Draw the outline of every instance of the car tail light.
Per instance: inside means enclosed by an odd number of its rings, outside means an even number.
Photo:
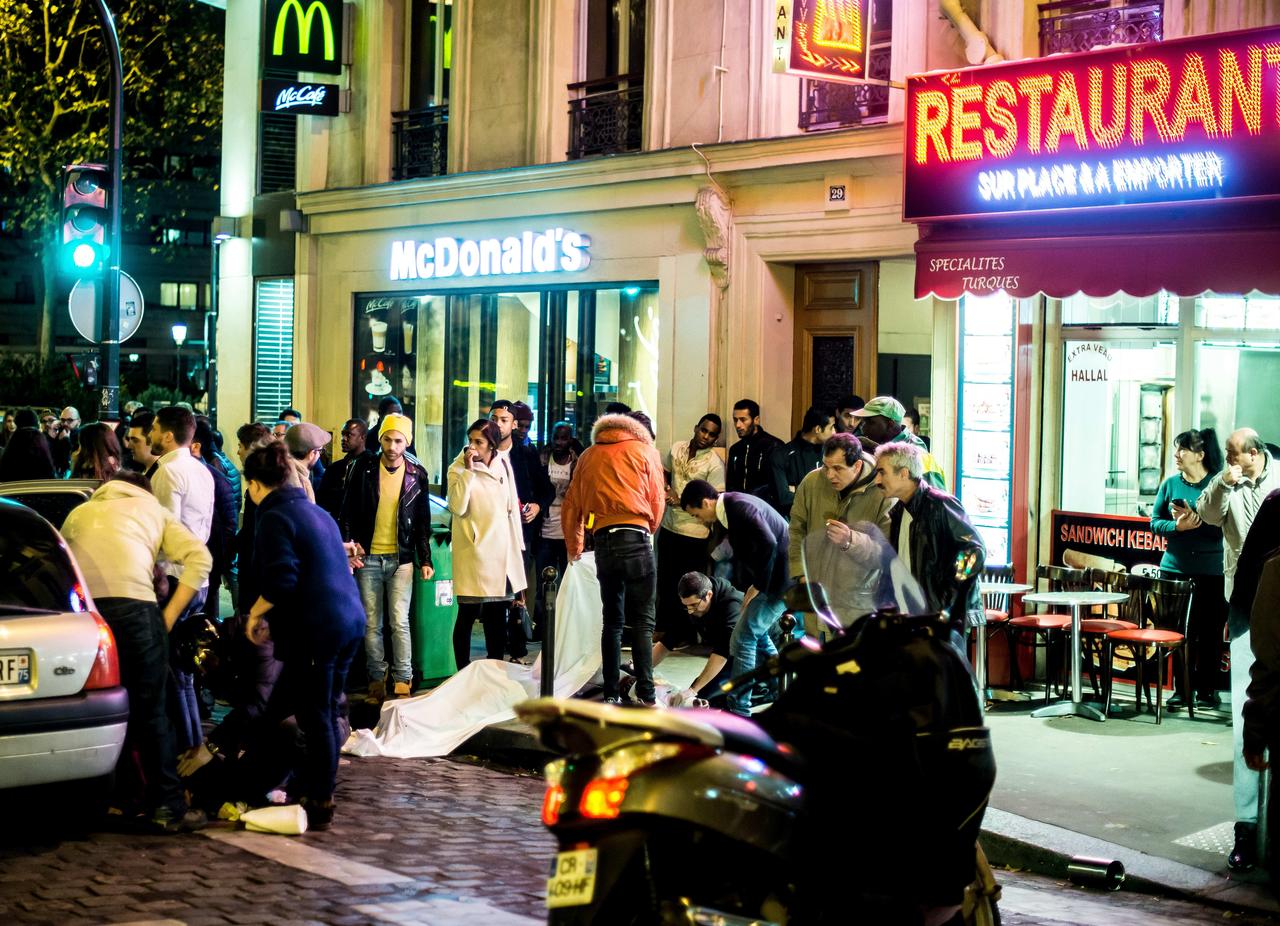
[[[589,782],[583,792],[578,811],[585,817],[595,819],[617,819],[628,785],[628,779],[624,777],[615,778],[598,778]]]
[[[550,785],[546,791],[542,808],[541,819],[545,826],[552,827],[558,823],[561,811],[566,799],[566,794],[564,788],[558,785]]]
[[[90,612],[98,627],[98,639],[97,652],[85,686],[85,690],[111,688],[120,686],[120,673],[117,649],[112,632],[104,620],[96,613]]]

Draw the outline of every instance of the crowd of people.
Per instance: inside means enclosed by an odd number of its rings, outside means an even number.
[[[62,526],[99,608],[117,638],[132,710],[118,801],[123,814],[165,832],[197,829],[225,799],[259,805],[281,789],[304,806],[311,827],[325,827],[333,817],[338,749],[347,736],[347,679],[363,642],[366,701],[409,697],[414,685],[410,611],[416,582],[434,577],[429,476],[412,451],[414,425],[394,398],[386,398],[374,426],[354,417],[341,426],[340,452],[325,460],[332,433],[287,407],[273,423],[247,423],[236,430],[233,465],[212,422],[181,405],[150,410],[130,403],[120,424],[84,423],[74,407],[42,417],[29,408],[6,413],[0,448],[0,480],[84,478],[99,484]],[[874,568],[853,582],[840,558],[862,556],[864,531],[878,531],[924,570],[982,545],[957,502],[939,489],[940,471],[896,399],[848,397],[833,409],[809,409],[795,438],[785,444],[762,429],[758,404],[743,399],[731,415],[739,439],[724,453],[720,416],[702,415],[691,435],[659,453],[649,416],[615,403],[594,423],[585,448],[571,422],[555,422],[541,448],[530,438],[535,413],[525,401],[499,399],[475,422],[447,472],[444,492],[452,518],[453,595],[459,609],[451,640],[458,669],[468,664],[477,619],[489,659],[527,660],[529,637],[539,638],[548,612],[539,577],[549,565],[559,574],[591,549],[602,593],[604,697],[655,703],[653,664],[700,639],[711,651],[697,680],[671,703],[709,697],[720,681],[772,655],[785,592],[814,568],[858,606],[875,607]],[[976,600],[971,580],[927,579],[931,603],[952,613],[960,630]],[[214,690],[230,711],[209,731]],[[754,695],[746,690],[724,706],[748,714]],[[624,624],[633,632],[632,663],[621,664]],[[219,613],[224,585],[232,602],[232,613]]]

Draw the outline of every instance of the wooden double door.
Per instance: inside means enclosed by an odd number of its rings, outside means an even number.
[[[853,392],[868,400],[875,392],[878,268],[875,262],[805,264],[796,266],[794,303],[793,432],[798,428],[806,410],[813,405],[833,409],[841,397]]]

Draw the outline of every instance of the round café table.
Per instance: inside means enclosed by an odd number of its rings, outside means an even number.
[[[1071,688],[1070,700],[1047,706],[1032,712],[1031,716],[1037,718],[1065,716],[1080,716],[1101,722],[1105,721],[1105,714],[1093,705],[1083,702],[1081,695],[1081,682],[1082,662],[1080,633],[1082,608],[1119,603],[1128,599],[1128,595],[1112,592],[1088,591],[1061,591],[1026,594],[1023,602],[1053,605],[1065,605],[1070,607],[1072,615]]]
[[[985,711],[985,701],[989,694],[987,654],[987,638],[985,624],[978,634],[975,644],[974,674],[982,696],[983,706]],[[978,583],[980,594],[985,598],[990,595],[1005,595],[1010,597],[1033,590],[1034,586],[1029,584],[983,580]],[[1012,659],[1012,647],[1010,651]]]

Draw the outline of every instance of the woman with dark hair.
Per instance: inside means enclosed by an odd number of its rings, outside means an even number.
[[[13,434],[0,457],[0,481],[12,481],[54,478],[55,472],[51,453],[45,433],[35,428],[20,427]]]
[[[540,532],[540,543],[537,549],[535,575],[538,585],[535,597],[535,624],[539,629],[543,626],[546,616],[542,577],[546,567],[554,566],[559,577],[563,577],[568,561],[561,517],[563,499],[568,489],[579,454],[573,449],[574,433],[572,425],[567,421],[558,421],[552,426],[550,442],[541,452],[540,463],[555,491],[554,499],[548,508]]]
[[[293,469],[287,449],[277,441],[253,450],[245,459],[244,474],[248,494],[257,507],[254,567],[258,594],[245,625],[247,637],[256,643],[273,640],[275,657],[284,665],[267,708],[268,717],[277,721],[293,715],[306,740],[291,790],[300,795],[311,829],[326,829],[333,819],[339,748],[339,705],[349,667],[364,635],[364,613],[343,542],[334,519],[308,500],[303,490],[288,484]]]
[[[95,479],[102,481],[109,479],[121,468],[122,453],[118,440],[112,428],[104,423],[98,422],[83,426],[79,432],[79,447],[73,457],[71,477]]]
[[[1152,531],[1166,538],[1167,546],[1160,563],[1161,574],[1177,579],[1190,579],[1195,582],[1189,623],[1189,654],[1192,682],[1197,706],[1217,707],[1223,633],[1227,610],[1224,594],[1223,563],[1223,536],[1220,528],[1203,522],[1196,513],[1196,502],[1213,477],[1224,469],[1224,458],[1214,428],[1184,431],[1174,438],[1174,459],[1178,473],[1165,480],[1158,490],[1151,518]],[[1178,692],[1168,701],[1169,710],[1180,709],[1192,692]]]
[[[471,635],[475,620],[479,617],[484,627],[487,659],[503,659],[506,616],[510,600],[527,586],[523,558],[523,526],[513,473],[508,460],[497,452],[501,437],[497,424],[481,418],[468,428],[468,443],[448,469],[447,505],[453,514],[453,583],[459,611],[453,637],[456,665],[459,670],[469,664]]]

